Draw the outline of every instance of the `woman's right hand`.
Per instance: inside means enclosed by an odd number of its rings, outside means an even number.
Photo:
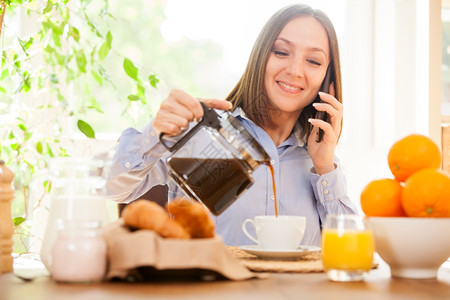
[[[189,127],[189,123],[195,120],[198,121],[203,117],[203,109],[198,99],[193,97],[181,90],[177,89],[173,89],[167,98],[162,102],[158,111],[154,119],[153,126],[159,133],[163,132],[166,134],[175,136],[181,133],[181,132]],[[208,107],[223,110],[229,110],[233,105],[229,102],[224,100],[212,99],[201,99]]]

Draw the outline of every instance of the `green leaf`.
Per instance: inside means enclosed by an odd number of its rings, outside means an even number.
[[[51,28],[52,23],[48,21],[43,21],[41,24],[41,25],[44,29],[46,31],[50,30]]]
[[[157,87],[155,86],[159,83],[159,79],[155,76],[157,75],[153,74],[149,76],[148,79],[150,83],[150,85],[154,87],[155,88]]]
[[[52,38],[54,42],[57,47],[61,48],[62,45],[61,44],[60,38],[61,34],[54,31],[53,30]]]
[[[56,58],[58,65],[62,66],[66,66],[66,58],[68,57],[59,54],[55,51],[54,55]]]
[[[58,25],[54,23],[50,22],[50,24],[52,31],[58,35],[59,36],[63,35],[65,25],[66,24],[62,23],[59,25]]]
[[[13,221],[14,226],[16,226],[16,227],[22,224],[26,219],[22,217],[16,217],[12,219]]]
[[[14,66],[18,71],[21,67],[21,61],[19,60],[15,60],[14,58]]]
[[[140,97],[137,95],[128,95],[128,100],[132,101],[136,101],[140,100]]]
[[[41,142],[40,141],[36,143],[36,151],[41,154],[43,154],[43,147]]]
[[[18,127],[24,131],[27,131],[27,127],[25,125],[21,124],[17,125],[17,127]]]
[[[50,157],[54,157],[54,154],[49,144],[47,142],[46,144],[46,148],[47,152]]]
[[[110,46],[107,41],[105,41],[100,48],[98,52],[99,57],[100,61],[103,61],[105,57],[106,57],[110,50]]]
[[[56,74],[52,73],[51,75],[50,73],[50,81],[55,84],[58,84],[59,82],[59,80]]]
[[[47,2],[45,9],[44,7],[43,14],[45,14],[51,11],[53,7],[53,4],[51,0],[50,0],[48,1]]]
[[[110,31],[109,30],[106,36],[106,41],[108,44],[110,48],[112,44],[113,37]]]
[[[93,70],[92,69],[91,74],[94,78],[99,84],[101,87],[103,84],[103,80],[102,76],[101,76],[96,72]]]
[[[9,73],[10,74],[8,69],[6,67],[2,72],[0,78],[0,80],[4,80],[5,78],[9,77]]]
[[[44,49],[45,52],[51,53],[55,51],[54,48],[53,48],[49,45],[47,45]]]
[[[31,80],[30,75],[26,70],[23,75],[24,77],[24,84],[23,89],[25,92],[29,92],[29,91],[31,87]]]
[[[86,137],[95,139],[95,133],[91,126],[87,123],[84,121],[80,119],[79,121],[78,119],[77,126],[78,128]]]
[[[138,70],[134,65],[132,61],[127,58],[125,58],[123,64],[124,69],[127,75],[131,78],[137,81],[138,80],[137,76],[138,74]]]
[[[69,35],[72,36],[73,39],[77,42],[79,42],[80,35],[79,31],[76,27],[70,26],[69,31]]]
[[[90,104],[88,107],[89,109],[93,109],[97,111],[99,113],[104,113],[99,102],[92,96],[91,95],[90,102],[89,100]]]
[[[99,57],[101,61],[106,57],[109,52],[111,48],[113,37],[110,31],[108,31],[105,42],[104,42],[99,50]]]
[[[50,192],[51,190],[51,181],[45,180],[43,184],[44,188],[46,192]]]
[[[0,92],[2,92],[6,94],[7,94],[6,90],[2,87],[0,85]]]
[[[76,55],[76,59],[77,65],[79,69],[82,73],[86,73],[86,66],[87,62],[86,57],[83,51],[78,51]]]

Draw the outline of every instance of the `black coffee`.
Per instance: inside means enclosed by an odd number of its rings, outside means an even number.
[[[196,198],[192,193],[195,193],[200,200],[208,207],[213,214],[218,215],[236,200],[239,195],[249,187],[252,183],[250,176],[245,169],[243,160],[233,159],[211,159],[189,158],[183,158],[171,157],[168,162],[178,182],[191,197]]]

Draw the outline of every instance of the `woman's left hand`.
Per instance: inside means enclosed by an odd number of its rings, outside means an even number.
[[[314,107],[319,111],[325,111],[328,115],[328,122],[318,119],[309,118],[309,121],[314,127],[308,139],[308,151],[314,164],[315,172],[320,175],[327,173],[335,169],[334,159],[336,146],[338,141],[341,130],[341,125],[343,113],[343,105],[333,96],[335,93],[333,84],[330,84],[330,95],[319,91],[319,95],[323,103],[313,103]],[[322,141],[316,143],[316,131],[317,127],[321,128],[324,132]]]

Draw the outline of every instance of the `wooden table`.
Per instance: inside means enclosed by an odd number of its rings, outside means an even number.
[[[389,268],[385,263],[381,262],[379,268],[371,271],[366,282],[338,283],[329,281],[324,273],[309,273],[303,274],[281,273],[273,273],[266,279],[255,279],[243,281],[185,282],[131,283],[117,283],[112,282],[96,284],[66,284],[56,283],[50,278],[46,276],[39,277],[30,282],[26,282],[18,278],[12,273],[0,275],[0,300],[6,300],[32,299],[37,300],[73,300],[104,299],[112,300],[149,299],[206,299],[211,300],[231,299],[235,300],[248,299],[262,300],[267,299],[322,299],[331,300],[348,299],[355,300],[362,299],[366,300],[393,299],[450,299],[450,262],[446,262],[439,271],[438,279],[416,280],[391,278]]]

